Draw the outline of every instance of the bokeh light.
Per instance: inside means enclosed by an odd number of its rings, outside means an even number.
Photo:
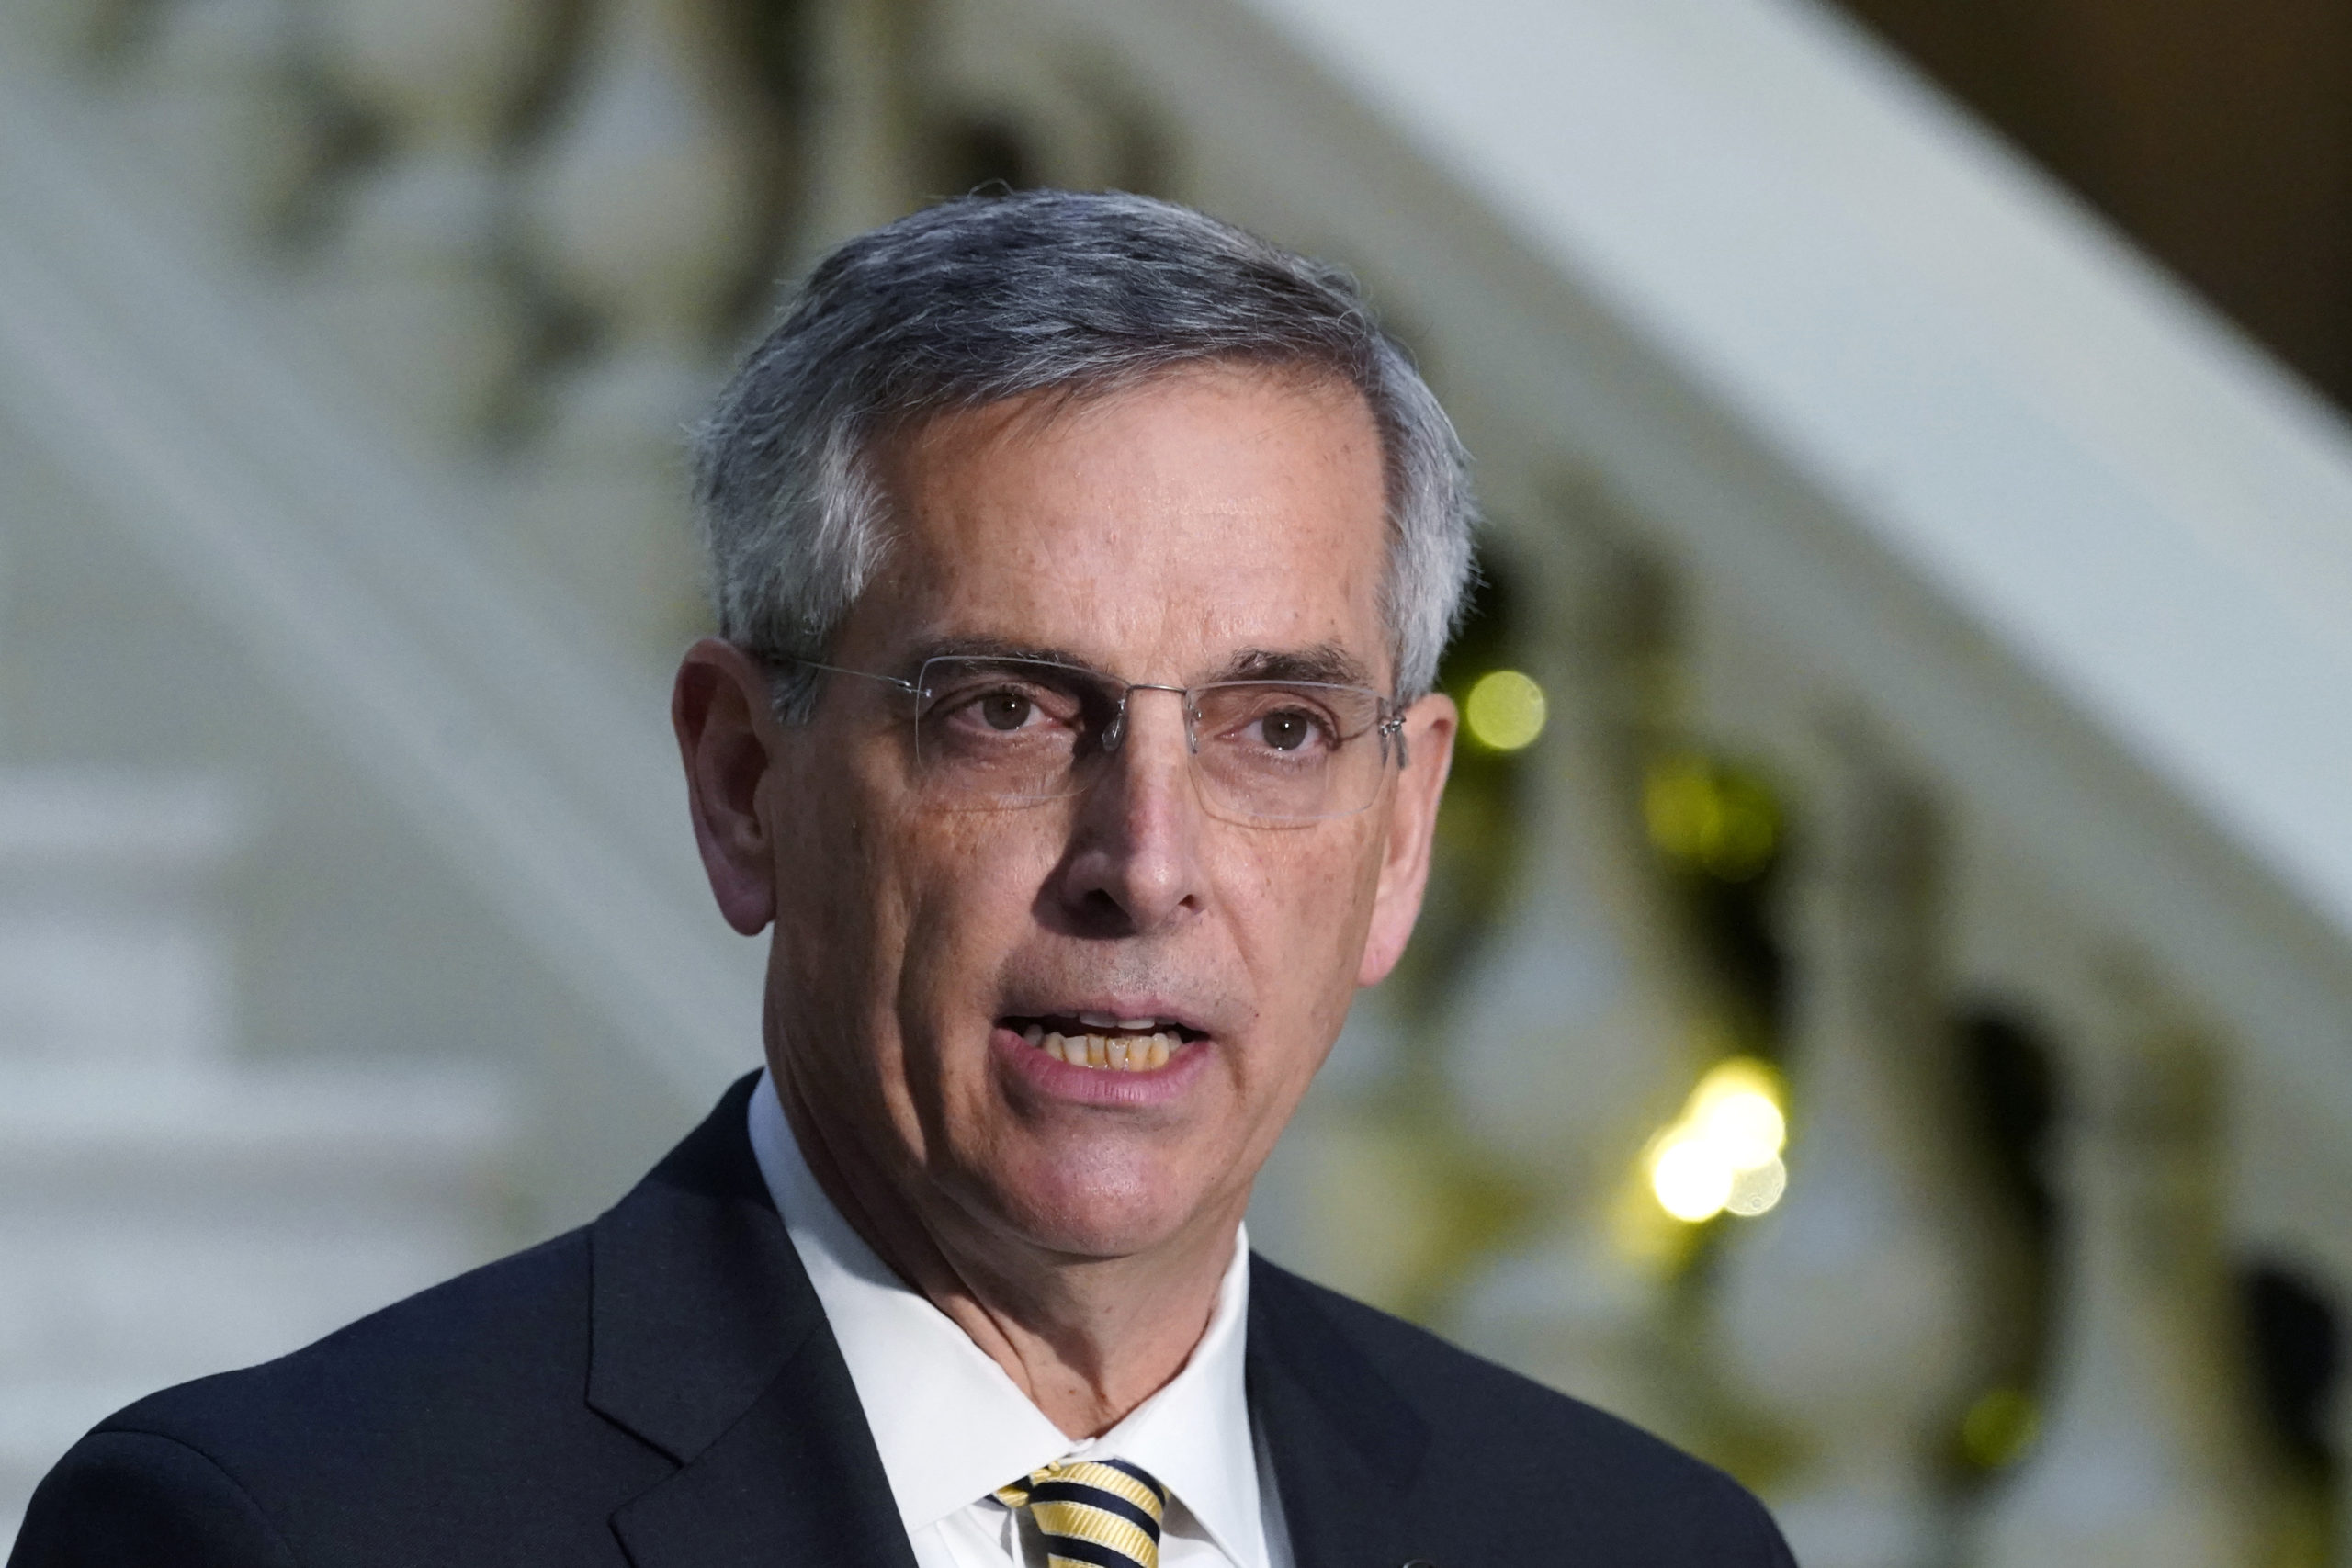
[[[1720,1148],[1735,1170],[1759,1169],[1776,1159],[1786,1145],[1786,1119],[1780,1101],[1779,1077],[1752,1057],[1733,1057],[1714,1066],[1693,1091],[1686,1116],[1702,1139]]]
[[[1733,1056],[1714,1065],[1693,1089],[1679,1117],[1654,1139],[1646,1158],[1650,1189],[1659,1206],[1678,1220],[1696,1224],[1726,1211],[1747,1218],[1767,1213],[1778,1203],[1786,1187],[1787,1170],[1780,1156],[1786,1144],[1785,1089],[1779,1075],[1770,1065],[1749,1056]]]
[[[1473,684],[1464,704],[1464,720],[1467,733],[1476,742],[1496,751],[1513,751],[1532,744],[1543,732],[1546,717],[1546,698],[1542,687],[1532,678],[1519,671],[1502,670],[1487,673]]]
[[[1785,1164],[1777,1156],[1755,1167],[1740,1169],[1735,1176],[1730,1191],[1723,1206],[1725,1211],[1742,1217],[1754,1217],[1768,1212],[1777,1204],[1786,1189],[1787,1174]]]
[[[2040,1433],[2040,1411],[2030,1393],[2016,1388],[1996,1386],[1973,1402],[1962,1421],[1961,1444],[1965,1460],[1980,1470],[1997,1470],[2014,1463],[2030,1449]]]
[[[1663,855],[1725,881],[1741,882],[1757,876],[1770,863],[1781,839],[1780,813],[1773,796],[1755,779],[1700,756],[1681,756],[1660,761],[1650,769],[1644,788],[1644,815],[1651,841]]]
[[[1691,1223],[1705,1221],[1723,1210],[1731,1196],[1736,1175],[1721,1156],[1721,1152],[1695,1136],[1667,1141],[1656,1151],[1651,1163],[1651,1185],[1660,1205],[1675,1218]]]

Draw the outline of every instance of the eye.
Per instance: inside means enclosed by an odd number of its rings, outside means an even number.
[[[1080,705],[1075,698],[1041,682],[997,678],[936,692],[932,722],[976,739],[1001,738],[1008,740],[1034,739],[1051,728],[1069,726],[1079,720]]]
[[[1276,706],[1254,716],[1238,730],[1238,737],[1263,755],[1299,760],[1329,754],[1337,744],[1337,732],[1329,716],[1312,707]]]
[[[1295,709],[1270,713],[1260,719],[1257,726],[1262,744],[1276,751],[1292,752],[1313,744],[1320,728],[1310,715]]]
[[[973,705],[984,723],[991,729],[1002,732],[1017,731],[1027,723],[1036,705],[1026,694],[1012,690],[1001,690],[983,695]]]

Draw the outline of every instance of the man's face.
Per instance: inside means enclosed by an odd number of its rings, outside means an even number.
[[[1204,812],[1175,695],[1134,693],[1125,738],[1085,794],[1043,804],[952,810],[925,789],[906,694],[878,682],[829,675],[812,722],[772,732],[776,761],[758,791],[772,843],[776,943],[771,969],[771,1047],[838,1163],[876,1174],[932,1218],[1078,1257],[1126,1256],[1239,1216],[1254,1175],[1340,1028],[1353,989],[1393,964],[1417,908],[1453,720],[1442,697],[1418,704],[1408,721],[1411,768],[1387,767],[1370,809],[1298,827],[1246,827]],[[927,653],[980,646],[1047,650],[1127,681],[1195,686],[1292,656],[1385,693],[1394,680],[1377,600],[1387,556],[1381,449],[1367,409],[1352,389],[1243,369],[1206,368],[1088,400],[1027,400],[939,417],[888,451],[881,468],[896,528],[886,568],[842,628],[832,662],[911,679]],[[1175,1047],[1165,1066],[1144,1073],[1070,1065],[1030,1042],[1029,1030],[1087,1019],[1150,1020]]]

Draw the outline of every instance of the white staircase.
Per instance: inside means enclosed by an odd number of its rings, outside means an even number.
[[[222,896],[250,825],[231,793],[207,778],[56,769],[0,771],[0,1539],[9,1539],[32,1486],[75,1437],[110,1411],[160,1386],[275,1356],[488,1256],[503,1238],[501,1167],[511,1155],[513,1134],[497,1079],[463,1065],[378,1064],[319,1055],[277,1063],[236,1056],[236,972]]]
[[[40,1474],[92,1422],[156,1387],[283,1353],[402,1295],[592,1214],[615,1198],[756,1053],[758,956],[710,911],[678,802],[657,663],[610,647],[613,621],[514,561],[514,487],[380,411],[329,299],[259,265],[220,205],[270,133],[267,39],[291,12],[266,0],[170,6],[152,57],[163,76],[118,96],[79,46],[100,9],[71,4],[0,12],[0,1543]]]

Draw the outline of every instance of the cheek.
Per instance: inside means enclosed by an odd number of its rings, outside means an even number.
[[[787,1024],[855,1049],[868,1061],[895,1046],[883,1017],[909,920],[901,852],[908,832],[899,809],[888,795],[837,767],[819,777],[787,779],[769,816],[775,828],[776,942],[794,993]]]
[[[877,896],[876,866],[865,826],[851,818],[828,822],[811,811],[790,839],[779,839],[775,962],[788,979],[779,1022],[816,1060],[839,1056],[839,1046],[856,1043],[865,1055],[872,1053],[857,1011],[877,985],[876,957],[888,947],[888,909]]]
[[[1239,919],[1259,937],[1249,944],[1261,998],[1289,999],[1279,1027],[1306,1042],[1321,1046],[1343,1021],[1352,992],[1377,888],[1378,858],[1368,829],[1350,824],[1351,830],[1331,841],[1262,846],[1248,859],[1233,886],[1241,890]],[[1320,1061],[1317,1050],[1305,1070]]]
[[[1050,847],[1038,843],[1035,825],[1003,814],[945,815],[919,825],[891,870],[904,912],[902,972],[897,1004],[910,1026],[926,1020],[967,1023],[956,1013],[976,998],[989,996],[1006,953],[1034,924],[1034,907],[1052,857]]]

